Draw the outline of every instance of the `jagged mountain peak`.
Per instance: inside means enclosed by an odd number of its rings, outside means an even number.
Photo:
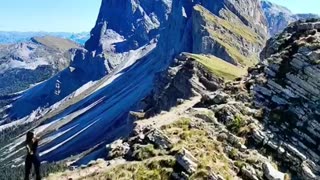
[[[96,25],[91,32],[91,37],[86,44],[86,49],[91,50],[98,50],[100,54],[103,50],[121,52],[131,49],[136,49],[147,43],[158,34],[158,31],[162,23],[163,23],[167,20],[168,14],[171,10],[171,0],[150,1],[144,0],[119,0],[121,1],[113,0],[103,0],[102,3]],[[114,49],[106,49],[111,43],[117,43]]]

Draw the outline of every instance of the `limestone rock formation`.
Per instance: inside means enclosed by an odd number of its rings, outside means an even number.
[[[319,128],[318,124],[320,119],[319,112],[320,98],[320,85],[319,80],[320,68],[319,64],[320,54],[320,48],[319,44],[320,40],[320,20],[310,20],[308,21],[299,21],[291,25],[281,34],[277,37],[270,40],[267,45],[262,54],[264,66],[260,67],[261,73],[256,73],[255,77],[260,83],[256,82],[253,88],[255,95],[257,105],[265,107],[266,111],[266,115],[264,121],[266,125],[273,133],[277,133],[277,136],[270,136],[262,132],[257,132],[255,136],[260,142],[267,141],[268,146],[275,150],[285,154],[295,166],[291,168],[297,168],[300,174],[309,174],[304,179],[313,179],[307,177],[319,177],[319,150],[318,143],[320,139]]]
[[[134,49],[135,50],[151,42],[150,41],[158,36],[171,11],[171,0],[150,1],[146,0],[103,0],[95,27],[91,30],[91,38],[87,41],[85,46],[88,51],[95,51],[95,54],[103,54],[107,61],[110,69],[114,68],[122,62],[120,61],[126,60],[117,55]]]
[[[264,163],[263,166],[263,168],[265,172],[265,176],[266,176],[268,180],[284,180],[285,178],[285,177],[284,173],[282,173],[278,171],[269,163]]]
[[[217,1],[211,2],[199,0],[193,2],[176,0],[172,2],[172,12],[169,18],[168,26],[161,35],[161,39],[165,39],[165,41],[158,41],[162,51],[170,53],[171,57],[165,57],[170,59],[182,52],[210,54],[237,65],[241,65],[245,66],[257,62],[257,54],[261,49],[266,39],[267,31],[267,26],[259,1],[252,0],[236,1]],[[247,8],[243,8],[240,4],[247,4]],[[246,50],[240,46],[249,46]],[[245,58],[243,57],[250,54],[250,58]],[[166,45],[171,43],[172,47]]]
[[[168,149],[172,148],[172,143],[169,138],[165,135],[159,130],[158,129],[154,129],[150,131],[146,136],[150,142],[154,143],[155,145],[161,149]]]
[[[117,140],[112,143],[107,145],[106,148],[108,152],[107,159],[113,159],[125,156],[129,151],[130,149],[129,144],[125,142],[122,141],[124,140]]]
[[[197,160],[188,150],[184,149],[181,152],[176,155],[177,163],[183,167],[187,172],[191,174],[195,172],[197,167],[198,167],[198,162]]]

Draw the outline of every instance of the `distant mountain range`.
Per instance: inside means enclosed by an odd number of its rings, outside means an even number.
[[[82,45],[89,39],[90,35],[90,33],[88,32],[74,33],[64,32],[23,32],[5,31],[0,31],[0,44],[12,44],[21,42],[25,42],[30,41],[31,38],[34,37],[53,36],[57,37],[71,40],[77,43]]]
[[[74,53],[74,49],[81,47],[76,43],[70,40],[51,36],[44,36],[42,37],[36,37],[29,39],[31,41],[4,45],[0,45],[0,97],[6,95],[27,89],[32,85],[48,79],[60,71],[68,67]]]
[[[274,36],[274,35],[282,32],[289,24],[298,20],[301,20],[315,18],[319,18],[320,16],[316,14],[295,14],[292,12],[287,8],[270,2],[266,0],[262,0],[261,3],[266,19],[268,23],[268,28],[269,34],[270,36]]]

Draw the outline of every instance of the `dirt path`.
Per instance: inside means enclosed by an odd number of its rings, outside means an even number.
[[[185,112],[191,108],[196,104],[200,102],[201,98],[201,96],[196,96],[188,100],[186,100],[183,104],[179,105],[178,106],[173,108],[168,112],[164,112],[154,117],[147,119],[138,121],[135,123],[139,126],[146,126],[151,125],[155,127],[159,128],[165,125],[171,124],[180,119],[183,113],[185,117],[186,113]]]

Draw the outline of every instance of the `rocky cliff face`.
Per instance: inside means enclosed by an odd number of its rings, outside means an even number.
[[[272,3],[266,0],[262,1],[262,7],[268,23],[269,35],[272,36],[282,32],[289,24],[298,20],[309,19],[315,18],[319,17],[319,15],[311,14],[296,14],[292,13],[289,9],[286,8]]]
[[[88,51],[95,51],[95,54],[102,54],[108,62],[109,69],[113,69],[123,61],[122,54],[131,50],[135,50],[145,45],[158,36],[161,29],[166,21],[171,10],[171,0],[150,1],[144,0],[123,0],[119,1],[113,0],[103,0],[98,18],[95,26],[92,30],[90,39],[87,41],[85,46]]]
[[[257,62],[258,56],[262,48],[265,41],[264,37],[253,31],[255,30],[243,24],[230,21],[222,18],[213,14],[205,8],[201,6],[196,6],[193,11],[193,17],[192,15],[193,25],[193,53],[199,53],[212,54],[231,63],[235,65],[251,66]]]
[[[262,55],[264,62],[263,70],[261,74],[255,75],[259,82],[253,88],[256,98],[256,103],[266,108],[265,126],[273,133],[278,134],[273,137],[269,137],[271,144],[274,143],[274,149],[284,148],[289,152],[286,154],[287,160],[295,165],[292,168],[297,170],[304,179],[319,179],[319,143],[320,138],[319,129],[320,86],[319,81],[320,68],[319,64],[320,54],[320,48],[319,44],[320,40],[320,20],[310,20],[308,21],[299,21],[290,25],[286,30],[277,37],[270,40],[267,45]]]
[[[89,50],[97,50],[99,46],[100,50],[112,50],[110,49],[105,49],[110,47],[105,46],[108,41],[119,41],[121,42],[116,42],[114,51],[119,52],[131,49],[136,49],[147,43],[159,33],[160,26],[166,21],[171,10],[171,1],[159,0],[161,1],[148,1],[144,0],[140,1],[134,0],[123,0],[119,1],[111,0],[103,0],[96,25],[91,32],[91,38],[86,44],[86,48]],[[112,39],[117,38],[119,39]]]
[[[173,1],[172,6],[172,13],[169,19],[168,26],[161,36],[164,40],[160,42],[160,46],[164,49],[165,52],[171,52],[172,55],[176,55],[182,52],[187,52],[211,54],[236,65],[241,65],[245,66],[257,60],[257,53],[261,50],[263,42],[265,41],[267,31],[264,17],[260,7],[259,1],[252,1],[250,0],[241,2],[241,4],[248,4],[248,9],[242,9],[238,1],[221,1],[209,2],[200,0],[192,2],[184,1]],[[165,44],[162,45],[161,42],[172,44],[175,48],[170,47]],[[243,57],[248,55],[249,53],[251,58],[247,59]],[[249,48],[245,50],[241,48],[242,45]],[[232,41],[237,41],[233,43]]]

